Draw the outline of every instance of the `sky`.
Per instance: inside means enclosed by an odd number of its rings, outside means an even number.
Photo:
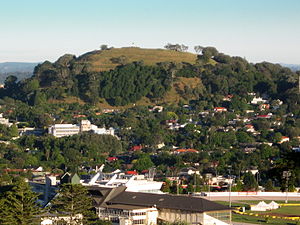
[[[277,63],[300,64],[300,0],[294,0],[83,0],[0,0],[0,62],[41,62],[46,60],[54,61],[63,54],[68,53],[78,55],[97,49],[103,44],[115,47],[137,46],[147,48],[161,48],[168,43],[176,43],[188,45],[189,51],[193,52],[193,46],[197,45],[206,46],[214,46],[221,52],[231,55],[244,57],[251,62],[267,61]]]

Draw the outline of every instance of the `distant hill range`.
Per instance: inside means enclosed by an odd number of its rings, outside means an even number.
[[[31,77],[33,73],[35,67],[38,63],[17,62],[6,62],[4,63],[0,63],[0,83],[2,83],[4,82],[6,77],[10,75],[14,75],[15,76],[20,80],[26,78]]]
[[[300,71],[300,64],[285,64],[281,63],[280,65],[282,65],[282,66],[290,68],[291,70],[295,72],[296,71]]]

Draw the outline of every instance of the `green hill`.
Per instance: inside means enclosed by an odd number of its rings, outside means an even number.
[[[191,53],[172,50],[156,49],[146,49],[131,47],[129,48],[114,48],[89,52],[79,57],[68,54],[62,56],[54,63],[47,61],[35,67],[33,77],[18,82],[16,78],[10,77],[5,89],[0,90],[1,97],[8,96],[34,105],[46,102],[51,103],[61,102],[68,103],[76,102],[93,104],[102,107],[130,107],[134,105],[174,104],[181,102],[188,103],[192,102],[207,108],[206,104],[220,105],[224,96],[231,95],[235,96],[233,103],[237,109],[245,109],[249,91],[267,95],[284,100],[289,98],[292,106],[298,100],[297,89],[298,81],[298,75],[289,69],[276,64],[266,62],[253,64],[240,57],[232,57],[219,52],[213,47],[202,48],[202,54],[196,55]]]

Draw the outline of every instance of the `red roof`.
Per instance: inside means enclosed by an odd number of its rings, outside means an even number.
[[[178,150],[174,150],[178,153],[184,153],[189,152],[198,153],[198,150],[194,149],[176,149]]]
[[[78,115],[74,115],[73,118],[82,118],[87,116],[85,115],[80,114]]]
[[[119,159],[116,157],[108,157],[107,160],[110,161],[115,161]]]
[[[226,111],[228,110],[224,107],[216,107],[215,106],[214,111]]]
[[[149,172],[149,170],[145,170],[141,171],[141,174],[145,174]]]
[[[133,151],[137,151],[142,149],[144,147],[141,145],[137,145],[130,148],[132,149],[129,150]]]
[[[259,115],[256,117],[261,118],[270,118],[270,115]]]
[[[139,174],[135,171],[126,171],[125,173],[129,175],[137,175]]]

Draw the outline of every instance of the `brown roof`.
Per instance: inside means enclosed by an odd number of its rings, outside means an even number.
[[[126,205],[130,205],[146,207],[155,207],[160,208],[182,210],[189,211],[202,212],[211,211],[230,210],[230,208],[214,202],[198,197],[184,196],[180,195],[158,194],[145,193],[131,192],[126,192],[124,191],[107,201],[106,202],[107,205],[119,204]]]
[[[168,209],[172,209],[186,211],[202,212],[213,211],[217,211],[230,210],[230,208],[226,206],[205,199],[200,197],[196,197],[180,195],[161,194],[157,194],[134,192],[125,192],[126,187],[110,188],[92,187],[88,187],[89,191],[94,199],[97,206],[113,208],[123,205],[123,207],[130,206],[138,208],[148,207],[152,207]]]

